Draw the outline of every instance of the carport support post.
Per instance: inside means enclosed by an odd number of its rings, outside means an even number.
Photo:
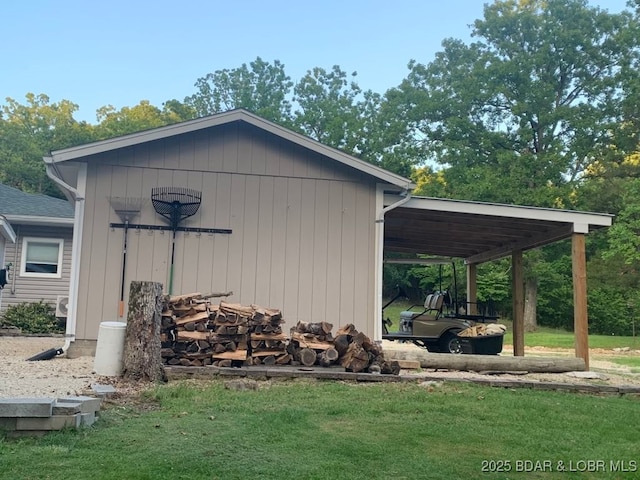
[[[471,263],[467,265],[467,298],[466,313],[473,315],[477,314],[477,264]]]
[[[524,356],[524,292],[523,269],[523,255],[521,250],[516,250],[512,252],[512,272],[513,322],[513,342],[514,356]]]
[[[572,263],[574,308],[575,356],[584,359],[585,364],[587,371],[589,368],[588,322],[587,299],[586,264],[585,239],[585,235],[582,233],[572,233]]]

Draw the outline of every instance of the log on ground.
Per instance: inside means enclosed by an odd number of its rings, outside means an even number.
[[[586,366],[584,360],[579,358],[533,357],[525,357],[486,355],[459,355],[422,352],[412,352],[411,359],[419,361],[421,368],[458,370],[463,371],[524,371],[534,373],[560,373],[572,371],[586,371]],[[401,352],[390,351],[385,351],[385,358],[389,360],[394,359],[410,359]]]

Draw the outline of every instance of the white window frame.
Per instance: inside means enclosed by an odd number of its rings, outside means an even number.
[[[21,257],[20,276],[36,278],[62,278],[62,266],[64,246],[64,240],[57,238],[31,237],[23,237]],[[30,242],[37,243],[45,243],[58,244],[58,264],[57,273],[48,273],[26,272],[26,264],[28,245]]]

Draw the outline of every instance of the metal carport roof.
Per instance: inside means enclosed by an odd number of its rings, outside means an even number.
[[[574,233],[585,233],[611,225],[613,215],[605,214],[479,202],[420,197],[411,197],[406,203],[388,212],[384,220],[384,252],[417,253],[462,258],[468,263],[479,263],[507,256],[516,250],[524,251],[570,237]],[[398,201],[398,195],[385,195],[385,207]]]

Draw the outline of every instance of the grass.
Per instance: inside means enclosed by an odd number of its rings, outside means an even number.
[[[573,332],[545,327],[541,327],[535,332],[525,333],[525,345],[529,347],[535,346],[553,348],[574,348],[574,337]],[[632,349],[640,349],[640,338],[636,337],[626,336],[589,335],[589,344],[590,348],[595,348],[608,349],[628,347]],[[397,331],[401,311],[408,309],[412,304],[407,302],[397,301],[392,304],[384,310],[384,317],[392,320],[394,324],[390,327],[390,331]],[[511,321],[501,319],[499,321],[507,326],[507,332],[504,338],[504,343],[511,346],[513,342],[512,328]],[[413,308],[413,310],[420,311],[420,306]]]
[[[429,388],[415,384],[355,384],[336,382],[290,381],[277,382],[255,391],[227,391],[219,380],[210,383],[174,382],[146,394],[154,409],[113,405],[103,413],[98,423],[88,430],[58,432],[39,439],[0,440],[0,479],[9,479],[207,479],[349,479],[558,478],[556,463],[592,459],[610,461],[637,461],[637,426],[628,420],[636,416],[640,401],[632,397],[599,397],[561,393],[446,384]],[[555,471],[543,473],[516,473],[516,461],[550,461]],[[483,462],[504,461],[513,471],[481,473]],[[579,478],[633,478],[633,472],[628,477],[608,471],[584,473]],[[561,478],[577,478],[565,472]]]
[[[617,356],[615,357],[611,357],[610,361],[617,364],[632,367],[630,370],[631,373],[640,373],[640,357],[637,356],[633,357],[629,356],[621,357]]]

